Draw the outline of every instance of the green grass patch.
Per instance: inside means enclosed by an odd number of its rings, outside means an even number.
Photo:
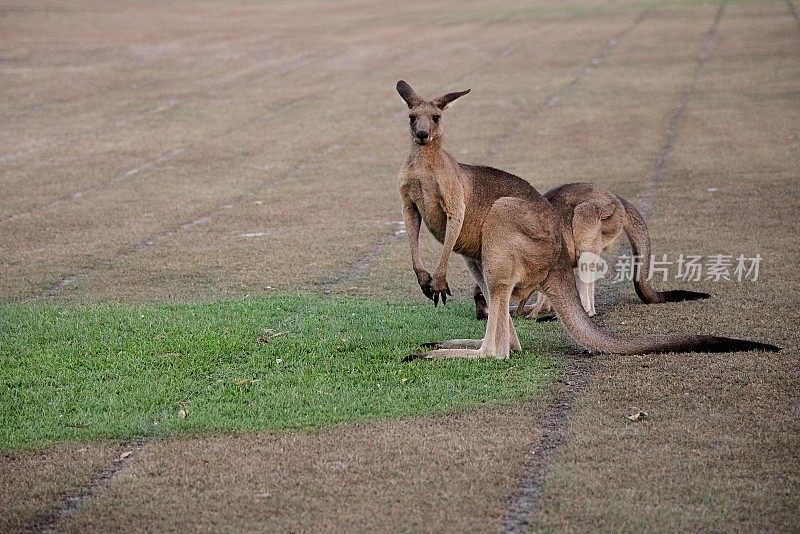
[[[420,343],[454,337],[482,337],[485,324],[473,320],[471,308],[458,302],[438,309],[426,304],[293,294],[261,299],[192,304],[106,305],[5,305],[0,308],[0,449],[36,447],[59,441],[82,441],[105,438],[122,439],[169,434],[311,427],[349,421],[368,420],[445,411],[468,406],[504,404],[540,393],[556,376],[559,366],[552,358],[523,352],[506,361],[416,361],[402,364],[401,357],[418,350]],[[524,346],[538,327],[521,323],[518,328]]]

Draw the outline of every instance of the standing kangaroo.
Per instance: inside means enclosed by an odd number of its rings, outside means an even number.
[[[649,304],[710,298],[710,294],[683,290],[656,291],[646,278],[650,267],[651,245],[645,221],[636,208],[627,201],[602,187],[587,183],[574,183],[558,186],[543,195],[556,209],[561,220],[563,235],[573,268],[577,267],[581,255],[586,252],[598,255],[609,247],[624,231],[630,242],[634,256],[638,261],[634,263],[633,282],[636,293],[643,302]],[[595,293],[594,282],[580,281],[578,285],[582,305],[590,317],[596,315],[594,300]],[[549,311],[551,306],[546,296],[542,294],[532,309],[525,309],[526,300],[520,301],[515,314],[535,318],[541,312]],[[480,312],[486,303],[479,286],[475,286],[476,312],[479,318],[487,318]]]
[[[406,82],[400,80],[395,88],[408,105],[412,150],[399,174],[405,224],[409,237],[413,268],[423,293],[436,304],[451,294],[445,277],[451,252],[462,255],[476,280],[489,299],[487,328],[483,340],[456,339],[435,344],[436,349],[417,356],[429,359],[450,358],[508,357],[510,352],[522,350],[509,311],[510,298],[522,300],[540,287],[549,298],[571,337],[586,348],[598,352],[630,354],[697,351],[780,350],[777,346],[752,341],[705,335],[682,335],[618,337],[600,328],[591,321],[581,305],[575,283],[569,251],[563,237],[561,220],[556,209],[524,179],[494,168],[461,164],[442,148],[443,125],[442,112],[449,104],[470,91],[449,93],[431,101],[421,99]],[[432,276],[426,271],[419,257],[419,234],[422,220],[443,247],[439,261]]]

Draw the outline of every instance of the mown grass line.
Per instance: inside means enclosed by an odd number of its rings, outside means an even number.
[[[484,324],[475,321],[467,304],[454,303],[439,309],[420,303],[394,302],[300,294],[291,294],[258,299],[185,304],[114,304],[92,305],[17,304],[0,306],[0,449],[37,448],[55,442],[103,439],[132,439],[164,435],[314,427],[340,423],[449,411],[464,407],[508,403],[542,393],[558,374],[561,366],[553,357],[523,353],[505,361],[450,361],[401,363],[401,358],[427,341],[453,337],[482,337]],[[523,323],[518,327],[524,346],[537,333],[537,325]]]

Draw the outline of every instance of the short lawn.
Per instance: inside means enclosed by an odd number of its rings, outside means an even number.
[[[444,308],[422,303],[392,302],[292,293],[268,298],[193,304],[86,305],[16,304],[0,306],[0,449],[38,447],[55,442],[100,439],[130,439],[180,433],[219,432],[314,427],[336,423],[448,411],[462,407],[507,403],[541,393],[558,373],[558,362],[551,357],[524,353],[505,361],[400,361],[404,355],[418,350],[422,342],[454,337],[481,337],[486,323],[475,322],[467,303],[453,303]],[[524,346],[537,332],[537,325],[522,323],[518,328]]]

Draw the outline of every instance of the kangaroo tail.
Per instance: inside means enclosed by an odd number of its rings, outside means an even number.
[[[648,304],[691,300],[706,299],[712,296],[707,293],[682,290],[656,291],[646,278],[650,269],[651,253],[650,240],[645,221],[636,208],[624,199],[620,198],[628,215],[624,220],[623,227],[632,247],[634,257],[639,259],[634,264],[634,287],[637,294],[642,301]]]
[[[551,271],[544,283],[544,291],[550,299],[559,317],[563,322],[567,332],[575,341],[594,352],[624,354],[636,354],[678,352],[729,352],[754,350],[779,351],[780,347],[759,342],[723,337],[703,335],[654,335],[621,337],[601,328],[589,319],[581,304],[571,269],[562,266],[570,264],[568,258],[562,257],[560,264]]]

